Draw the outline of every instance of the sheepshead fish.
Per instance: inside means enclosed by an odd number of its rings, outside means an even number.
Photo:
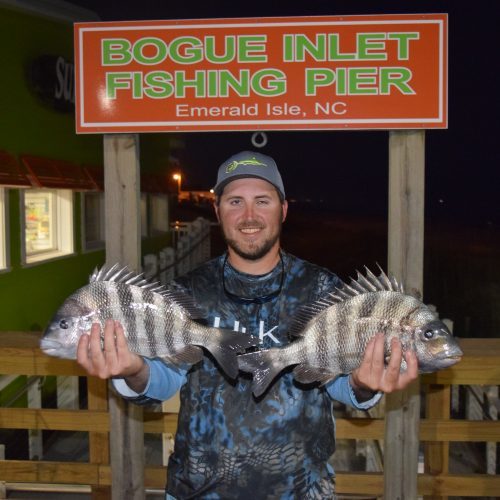
[[[429,307],[413,296],[405,294],[402,286],[393,278],[389,278],[384,272],[378,278],[367,269],[366,277],[358,272],[357,280],[352,279],[349,285],[345,283],[318,301],[302,308],[294,321],[289,333],[296,339],[284,347],[255,352],[238,356],[239,369],[253,374],[252,388],[255,396],[262,395],[275,377],[286,367],[295,365],[293,374],[296,381],[306,384],[316,382],[324,384],[342,374],[348,374],[360,366],[368,341],[379,332],[385,333],[385,353],[387,362],[390,356],[391,339],[396,336],[401,342],[403,350],[413,349],[416,353],[420,372],[432,372],[451,366],[459,361],[463,353],[447,327]],[[401,369],[406,370],[406,363],[403,358]]]
[[[90,330],[92,323],[97,322],[103,326],[107,319],[118,320],[123,326],[129,349],[134,352],[147,357],[158,357],[177,365],[193,364],[201,360],[204,354],[203,348],[210,352],[227,375],[233,379],[237,377],[238,369],[236,355],[255,345],[258,339],[248,335],[226,330],[208,327],[196,321],[202,317],[202,313],[187,294],[173,289],[168,289],[156,283],[151,283],[126,268],[116,265],[110,268],[96,269],[90,278],[89,284],[79,289],[67,298],[56,313],[41,339],[40,349],[49,355],[64,358],[75,359],[77,346],[80,336]]]

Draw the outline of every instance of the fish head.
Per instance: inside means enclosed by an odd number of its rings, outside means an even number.
[[[459,361],[463,355],[463,353],[457,341],[444,323],[438,319],[434,319],[415,329],[414,344],[415,351],[418,359],[419,371],[422,373],[428,373],[443,369],[453,365]]]
[[[51,356],[69,359],[76,359],[76,352],[79,339],[81,335],[90,330],[93,321],[95,321],[95,312],[81,302],[77,296],[71,296],[63,303],[54,316],[45,331],[40,343],[40,347],[43,352]]]

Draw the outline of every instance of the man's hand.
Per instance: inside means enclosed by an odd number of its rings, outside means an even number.
[[[369,393],[373,393],[379,391],[388,393],[404,389],[413,381],[418,377],[418,362],[415,352],[411,351],[407,351],[403,354],[407,364],[407,370],[400,373],[400,367],[403,356],[402,346],[398,339],[393,338],[391,342],[391,355],[387,366],[385,366],[384,345],[384,334],[377,334],[367,345],[362,363],[358,368],[351,373],[351,384],[355,392],[365,396]]]
[[[107,320],[104,329],[103,349],[101,345],[101,329],[98,323],[93,324],[89,334],[82,335],[79,341],[77,351],[77,362],[91,375],[104,379],[115,377],[123,377],[131,388],[137,392],[142,392],[146,385],[149,375],[149,369],[142,357],[130,351],[127,344],[123,328],[118,321]]]

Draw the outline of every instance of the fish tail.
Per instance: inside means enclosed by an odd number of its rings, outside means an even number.
[[[228,330],[220,329],[216,329],[217,335],[209,336],[214,341],[204,346],[213,356],[224,372],[232,379],[236,379],[238,375],[239,370],[237,358],[237,354],[243,353],[248,349],[257,346],[259,339],[250,335]]]
[[[252,391],[257,398],[263,394],[274,379],[287,365],[279,354],[280,349],[271,348],[271,349],[241,355],[237,357],[238,364],[241,371],[248,372],[253,374]]]

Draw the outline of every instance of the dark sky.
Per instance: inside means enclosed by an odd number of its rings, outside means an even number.
[[[426,215],[500,228],[500,175],[499,78],[498,65],[500,44],[498,40],[499,4],[498,0],[477,0],[473,2],[400,0],[360,1],[353,0],[261,1],[242,2],[237,0],[172,1],[136,0],[72,0],[71,2],[96,12],[103,21],[126,20],[210,18],[322,15],[425,13],[449,13],[449,68],[448,129],[426,131]],[[313,132],[295,131],[291,132],[268,132],[268,145],[260,151],[275,157],[284,175],[288,195],[292,197],[329,200],[337,210],[385,213],[387,204],[388,131],[343,131]],[[252,149],[250,132],[214,133],[183,133],[186,145],[184,163],[186,188],[208,188],[213,186],[217,164],[241,149]]]

